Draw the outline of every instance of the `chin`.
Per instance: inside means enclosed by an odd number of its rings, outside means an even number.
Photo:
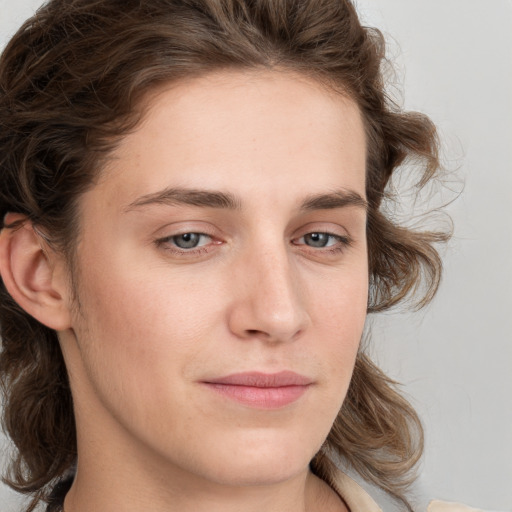
[[[263,462],[258,461],[251,464],[236,464],[235,467],[225,468],[221,470],[217,467],[213,473],[211,480],[219,484],[236,487],[247,487],[268,486],[278,484],[289,480],[303,473],[307,472],[309,466],[309,462],[298,464],[291,464],[285,460],[277,460],[273,457]]]
[[[237,446],[231,445],[221,452],[211,453],[207,459],[216,461],[212,473],[212,478],[221,484],[237,486],[252,486],[277,484],[295,477],[307,471],[311,460],[322,444],[323,440],[313,443],[308,443],[303,439],[294,439],[290,436],[284,440],[277,435],[273,440],[264,435],[257,439],[241,443]]]

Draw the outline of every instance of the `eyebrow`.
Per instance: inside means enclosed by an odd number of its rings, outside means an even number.
[[[241,202],[232,194],[227,192],[182,188],[167,188],[158,192],[142,196],[127,206],[126,211],[130,211],[142,207],[152,205],[186,205],[211,208],[226,209],[236,210],[241,209]]]
[[[142,207],[154,205],[166,205],[170,206],[185,205],[209,208],[236,210],[242,209],[242,201],[232,193],[219,191],[183,188],[167,188],[161,191],[141,196],[127,206],[124,211],[131,211]],[[368,207],[367,201],[358,193],[351,190],[341,189],[332,192],[310,195],[303,200],[300,206],[300,210],[306,212],[310,211],[342,208],[351,206],[361,208],[366,211]]]
[[[330,193],[313,195],[307,197],[303,202],[300,209],[304,211],[324,210],[341,208],[351,206],[361,208],[367,211],[368,209],[368,202],[358,193],[351,190],[341,189]]]

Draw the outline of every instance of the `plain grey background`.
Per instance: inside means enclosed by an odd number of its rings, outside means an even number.
[[[379,363],[392,377],[400,381],[423,419],[426,429],[426,451],[419,480],[413,490],[419,505],[431,498],[459,501],[487,510],[512,511],[512,152],[512,0],[358,0],[357,5],[365,23],[379,27],[388,38],[390,55],[397,69],[406,108],[426,112],[438,125],[444,145],[444,162],[447,168],[458,173],[447,178],[447,189],[460,190],[464,181],[464,193],[447,208],[455,224],[455,237],[444,253],[445,274],[441,288],[433,304],[420,313],[398,312],[371,319],[372,352]],[[4,44],[22,22],[41,4],[41,0],[0,0],[0,47]],[[5,487],[0,486],[0,512],[19,511],[19,500]],[[384,510],[392,509],[391,504],[383,502]],[[443,200],[455,196],[445,191]]]

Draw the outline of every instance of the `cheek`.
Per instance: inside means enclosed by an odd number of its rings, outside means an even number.
[[[359,335],[362,330],[367,313],[368,291],[368,274],[367,267],[364,263],[357,266],[352,266],[332,275],[327,275],[320,281],[310,284],[306,293],[309,298],[309,306],[316,325],[326,331],[331,332],[331,336],[349,341],[355,338],[359,341]]]
[[[104,258],[102,265],[93,265],[83,269],[80,278],[80,293],[85,318],[79,323],[84,327],[79,335],[79,343],[82,347],[83,363],[91,381],[95,382],[97,390],[107,392],[113,397],[130,402],[130,407],[151,407],[151,403],[169,403],[169,393],[182,385],[193,368],[219,354],[218,341],[223,338],[213,334],[219,332],[219,322],[223,320],[222,301],[218,299],[214,277],[200,279],[188,272],[170,272],[166,263],[139,262],[132,252],[130,258],[124,256],[130,251],[119,251]]]
[[[78,323],[81,328],[77,334],[84,374],[95,392],[87,398],[97,400],[126,427],[138,432],[141,437],[155,431],[156,425],[161,423],[164,429],[179,430],[176,418],[186,424],[182,411],[186,411],[186,402],[192,402],[193,398],[184,378],[190,366],[202,357],[205,326],[212,323],[211,317],[201,306],[202,300],[193,300],[188,293],[194,290],[180,288],[178,282],[175,290],[166,282],[164,274],[150,269],[125,266],[111,269],[106,278],[92,270],[83,272],[81,277],[80,296],[83,307],[83,318]]]
[[[111,272],[107,280],[99,279],[97,275],[84,276],[86,282],[82,288],[82,293],[90,341],[101,340],[101,351],[110,350],[119,356],[131,354],[145,358],[160,357],[168,351],[180,352],[180,348],[192,345],[202,329],[202,325],[207,319],[198,296],[193,301],[190,290],[184,289],[179,283],[166,283],[165,275],[137,269],[128,270],[125,266],[125,273]]]
[[[348,386],[363,332],[367,313],[368,289],[368,276],[366,264],[356,267],[352,267],[350,271],[340,273],[339,279],[331,279],[323,286],[317,287],[317,292],[310,291],[312,319],[319,342],[315,344],[314,350],[323,352],[323,358],[326,363],[334,387],[346,389]]]

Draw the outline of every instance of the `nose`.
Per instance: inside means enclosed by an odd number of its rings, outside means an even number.
[[[306,330],[310,322],[306,304],[305,291],[301,285],[296,266],[290,260],[287,249],[283,246],[268,247],[254,252],[234,265],[231,283],[234,288],[233,293],[234,300],[229,311],[229,329],[240,339],[259,339],[268,343],[278,343],[296,340]]]

